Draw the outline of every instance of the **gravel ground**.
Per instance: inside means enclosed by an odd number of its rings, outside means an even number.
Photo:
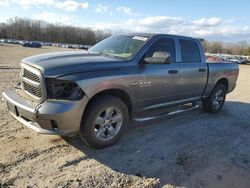
[[[163,187],[167,188],[178,187],[235,187],[242,188],[249,187],[250,181],[250,86],[249,78],[250,72],[250,65],[241,65],[236,89],[228,96],[224,107],[218,115],[212,115],[204,112],[200,109],[155,121],[151,121],[144,124],[136,125],[125,134],[119,143],[112,147],[101,150],[96,150],[89,148],[77,137],[70,138],[65,140],[58,136],[40,135],[22,125],[12,118],[5,108],[4,104],[0,102],[0,187]],[[0,92],[13,87],[19,79],[19,63],[21,59],[29,55],[55,51],[68,50],[59,48],[47,47],[40,49],[25,48],[14,45],[0,45]]]

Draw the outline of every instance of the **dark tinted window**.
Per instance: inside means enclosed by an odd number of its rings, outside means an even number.
[[[179,39],[181,52],[182,62],[186,63],[185,62],[189,63],[190,62],[199,62],[201,61],[200,52],[196,42],[189,40],[180,40]]]
[[[160,39],[155,42],[149,49],[148,52],[147,52],[145,57],[152,57],[155,52],[166,52],[170,53],[171,57],[170,58],[170,62],[174,62],[176,61],[175,50],[175,46],[174,41],[173,39],[169,39],[165,38],[166,39]]]

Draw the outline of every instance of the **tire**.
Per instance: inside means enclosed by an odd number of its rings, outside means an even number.
[[[114,144],[119,140],[122,135],[127,124],[129,119],[128,114],[128,109],[125,103],[120,99],[116,97],[109,95],[104,95],[96,98],[87,108],[83,116],[82,123],[80,130],[80,137],[86,141],[88,145],[98,149],[104,148],[110,146]]]
[[[224,85],[220,83],[217,83],[211,93],[209,97],[202,101],[203,107],[205,111],[210,113],[215,114],[219,113],[224,104],[226,97],[226,89]]]

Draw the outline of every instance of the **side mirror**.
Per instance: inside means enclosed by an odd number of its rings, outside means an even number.
[[[155,51],[152,57],[148,57],[144,58],[145,62],[149,63],[150,64],[169,64],[170,62],[170,58],[171,56],[169,52],[160,51],[156,51],[156,53]]]

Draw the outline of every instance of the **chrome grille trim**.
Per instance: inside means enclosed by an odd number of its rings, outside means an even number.
[[[37,98],[39,98],[39,100],[42,96],[42,91],[40,87],[37,87],[30,84],[26,82],[23,82],[24,90],[29,93],[31,94]]]
[[[33,73],[26,69],[24,69],[23,72],[23,77],[38,83],[40,82],[39,76]]]
[[[41,86],[40,85],[40,82],[36,82],[32,80],[28,79],[25,77],[23,77],[23,82],[25,82],[37,87]]]
[[[38,102],[42,102],[46,99],[47,95],[46,92],[46,88],[44,78],[41,71],[38,69],[23,63],[21,63],[21,86],[22,88],[25,92],[26,93],[33,98],[34,101]]]

